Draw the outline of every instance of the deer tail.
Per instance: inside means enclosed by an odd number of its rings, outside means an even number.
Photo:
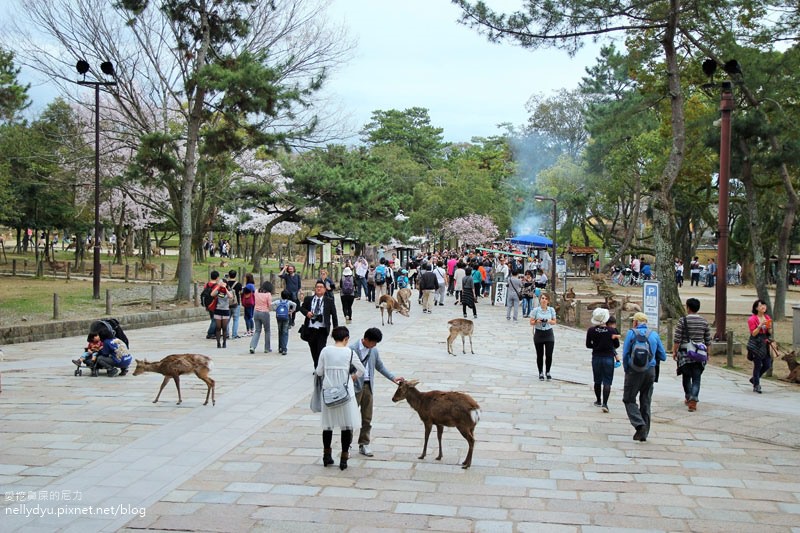
[[[477,424],[477,423],[480,419],[480,417],[481,411],[478,409],[474,409],[470,411],[470,415],[473,422],[473,423]]]

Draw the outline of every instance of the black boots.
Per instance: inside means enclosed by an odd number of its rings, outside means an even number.
[[[332,449],[330,448],[324,448],[323,457],[323,465],[326,467],[333,464],[335,462],[334,461],[332,457]]]
[[[340,470],[345,470],[347,467],[347,463],[349,456],[349,452],[342,452],[340,458],[340,462],[339,464]]]

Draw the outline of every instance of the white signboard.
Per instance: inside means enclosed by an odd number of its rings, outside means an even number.
[[[563,274],[566,272],[567,268],[567,264],[566,259],[562,258],[558,258],[557,260],[556,258],[556,270],[557,274]]]
[[[308,244],[310,245],[307,245],[307,264],[312,265],[316,263],[316,245],[312,244]]]
[[[494,305],[505,306],[507,297],[507,289],[508,285],[507,282],[498,282],[494,284],[495,286],[495,290]]]
[[[660,306],[660,281],[651,280],[643,282],[643,305],[642,309],[648,318],[648,328],[654,331],[658,331],[659,326]]]
[[[331,244],[329,243],[324,243],[322,246],[322,264],[326,264],[331,262]]]

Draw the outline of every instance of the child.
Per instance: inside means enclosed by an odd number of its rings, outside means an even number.
[[[408,272],[406,269],[402,269],[399,276],[397,278],[397,287],[400,289],[409,287],[409,281]]]
[[[106,369],[109,377],[113,377],[118,374],[122,376],[127,375],[129,367],[132,361],[132,357],[129,352],[124,342],[119,339],[115,338],[113,339],[107,339],[103,341],[103,349],[98,353],[97,360],[97,366]]]
[[[292,293],[285,289],[281,293],[281,298],[272,303],[272,308],[275,312],[278,329],[278,335],[279,353],[283,355],[287,355],[288,345],[288,341],[290,325],[290,317],[296,308],[296,303],[291,300]]]
[[[619,340],[621,337],[616,327],[616,320],[612,314],[605,325],[611,334],[612,339]],[[615,349],[614,353],[615,361],[615,368],[618,368],[621,364],[621,358]]]
[[[89,333],[87,337],[87,345],[84,354],[80,357],[71,361],[78,367],[81,367],[82,362],[86,367],[94,368],[97,354],[103,347],[103,343],[98,333]]]

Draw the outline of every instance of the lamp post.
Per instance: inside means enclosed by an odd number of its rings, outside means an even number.
[[[732,81],[724,81],[719,84],[721,91],[720,110],[721,114],[720,127],[720,154],[718,214],[718,227],[717,258],[715,288],[715,320],[716,328],[714,339],[718,341],[726,341],[727,286],[728,219],[730,166],[731,136],[731,117],[734,106]],[[701,86],[705,91],[718,87],[713,81],[713,76],[717,68],[717,62],[712,59],[706,59],[702,65],[703,72],[710,78],[710,82]],[[742,73],[741,66],[733,59],[726,62],[722,68],[732,78],[741,77]]]
[[[99,101],[100,87],[114,86],[118,83],[114,81],[86,81],[85,76],[90,69],[89,63],[82,59],[76,63],[76,70],[85,78],[75,82],[80,85],[94,87],[95,93],[95,172],[94,195],[94,222],[93,265],[93,299],[100,300],[100,276],[101,272],[100,251],[100,215],[99,211],[100,201],[100,158]],[[114,69],[113,64],[107,61],[100,64],[100,68],[104,75],[114,76]]]
[[[540,195],[535,195],[534,198],[537,201],[553,201],[553,235],[552,244],[553,246],[551,262],[551,278],[552,294],[551,299],[555,305],[556,301],[556,243],[557,221],[557,200],[551,197],[547,197]]]

